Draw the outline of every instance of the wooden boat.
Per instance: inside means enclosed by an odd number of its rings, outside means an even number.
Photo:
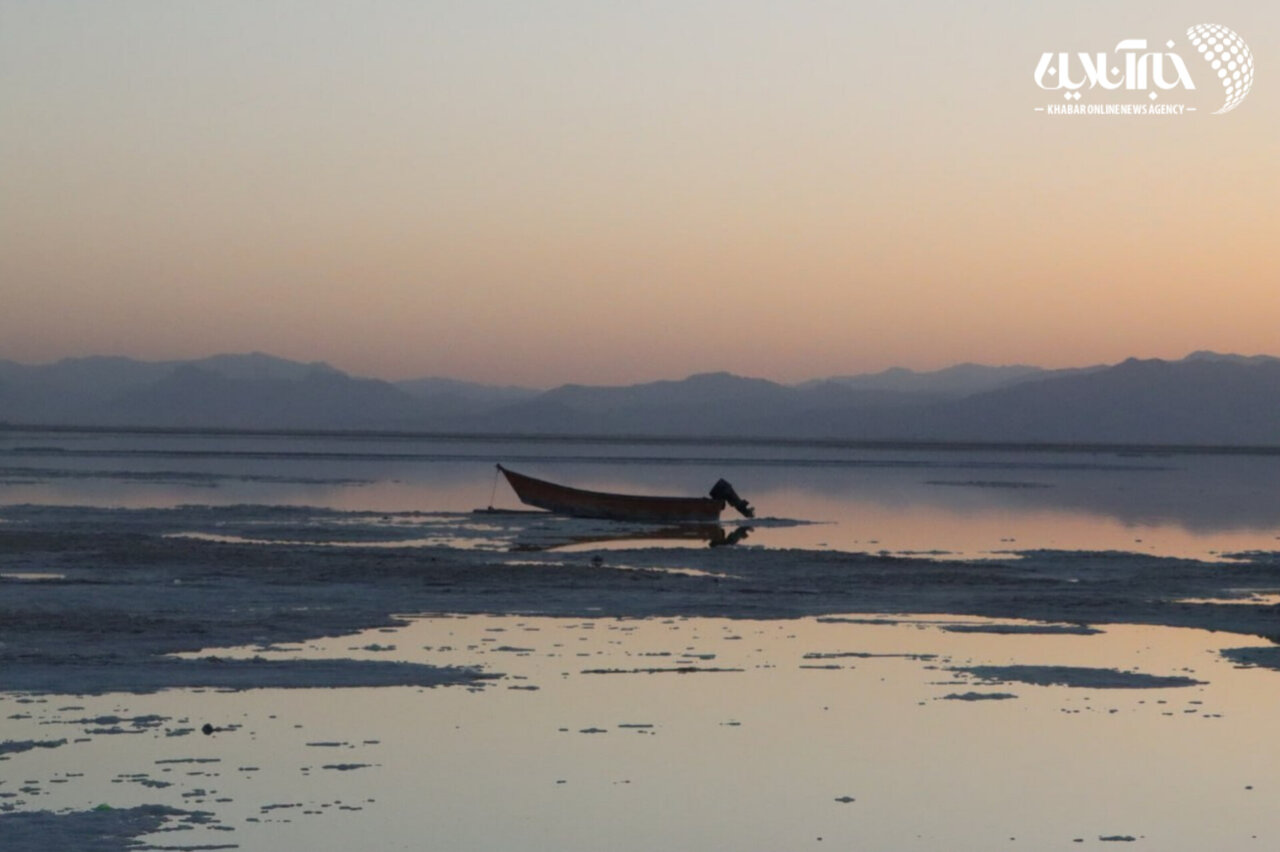
[[[552,512],[576,517],[649,522],[702,522],[717,521],[727,502],[733,505],[748,518],[755,513],[748,503],[740,498],[723,478],[712,488],[709,497],[672,497],[617,494],[578,489],[530,477],[507,469],[500,464],[496,467],[502,472],[520,500],[525,504]]]

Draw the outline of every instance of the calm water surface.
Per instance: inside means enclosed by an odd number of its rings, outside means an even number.
[[[495,461],[536,476],[592,489],[654,494],[703,494],[718,477],[728,478],[763,517],[744,542],[750,546],[979,555],[1022,548],[1107,549],[1202,557],[1242,551],[1280,549],[1280,456],[1135,452],[1054,452],[1015,450],[866,449],[824,446],[709,443],[267,436],[0,432],[0,504],[35,503],[136,507],[256,503],[305,505],[355,511],[465,513],[480,507],[520,508],[512,491],[496,477]],[[767,519],[804,520],[803,525],[771,524]],[[728,508],[723,521],[747,523]]]
[[[845,849],[941,850],[1139,848],[1170,851],[1272,849],[1280,839],[1280,766],[1271,747],[1280,673],[1232,666],[1217,651],[1260,641],[1190,630],[1117,626],[1089,635],[956,633],[954,624],[985,625],[977,619],[858,618],[773,621],[565,619],[407,616],[402,626],[290,648],[209,649],[220,656],[325,656],[479,666],[503,677],[480,688],[209,691],[180,689],[154,695],[0,697],[0,743],[45,743],[0,754],[0,810],[82,809],[159,803],[212,814],[207,827],[147,839],[156,846],[311,852],[358,849],[558,850]],[[380,513],[437,512],[388,522],[468,531],[468,542],[501,550],[520,543],[510,524],[467,514],[479,506],[518,507],[493,463],[587,488],[698,495],[723,475],[757,506],[762,519],[740,546],[982,554],[1025,548],[1116,549],[1202,556],[1275,547],[1280,531],[1280,458],[1272,456],[1022,452],[647,443],[205,436],[0,432],[0,502],[121,507],[268,504]],[[1149,689],[983,682],[956,667],[1071,665],[1191,678],[1194,684]],[[4,593],[20,603],[22,580],[9,579]],[[377,527],[353,516],[363,542]],[[593,540],[578,549],[628,545]]]

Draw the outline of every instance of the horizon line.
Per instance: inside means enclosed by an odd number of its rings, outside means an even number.
[[[564,387],[624,387],[667,382],[678,382],[704,376],[726,375],[744,379],[764,381],[788,387],[842,379],[877,376],[897,371],[918,375],[928,375],[962,367],[976,367],[993,370],[1022,368],[1050,372],[1056,371],[1101,369],[1132,361],[1156,361],[1171,363],[1189,360],[1198,356],[1228,359],[1255,360],[1263,359],[1280,360],[1280,356],[1264,353],[1246,354],[1201,348],[1193,350],[1180,358],[1144,357],[1131,355],[1117,361],[1058,367],[1048,367],[1024,362],[996,364],[965,360],[930,369],[895,366],[861,372],[837,372],[791,382],[744,374],[722,369],[695,370],[677,378],[667,377],[617,383],[598,383],[567,381],[544,385],[533,385],[465,379],[436,373],[395,379],[352,372],[323,359],[303,360],[282,356],[256,349],[245,352],[219,352],[195,357],[147,359],[129,355],[108,354],[70,355],[52,360],[32,362],[0,356],[0,361],[28,368],[47,368],[70,362],[100,360],[123,361],[147,365],[187,365],[220,358],[246,358],[259,357],[303,367],[328,368],[351,378],[380,381],[395,385],[408,382],[433,380],[543,392]]]

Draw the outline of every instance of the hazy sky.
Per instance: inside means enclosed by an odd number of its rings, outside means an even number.
[[[719,369],[786,381],[901,366],[935,368],[961,361],[1067,366],[1139,357],[1179,357],[1194,349],[1280,353],[1280,2],[1188,2],[833,2],[526,0],[515,2],[148,2],[0,0],[0,357],[33,362],[94,353],[163,360],[254,349],[388,379],[432,375],[535,385],[645,381]],[[1157,102],[1200,106],[1184,116],[1051,116],[1034,108],[1063,100],[1034,82],[1042,52],[1112,52],[1124,37],[1176,42],[1198,88],[1161,92]],[[1254,87],[1236,111],[1212,115],[1225,98],[1207,63],[1186,43],[1188,26],[1223,23],[1247,40],[1257,64]],[[1085,104],[1145,100],[1086,91]]]

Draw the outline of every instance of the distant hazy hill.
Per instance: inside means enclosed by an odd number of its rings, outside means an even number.
[[[262,377],[236,377],[192,364],[180,366],[167,376],[146,386],[125,392],[97,408],[104,422],[124,424],[140,423],[187,427],[322,428],[411,428],[420,425],[426,413],[416,401],[386,382],[354,378],[328,368],[315,369],[292,378]]]
[[[469,421],[479,431],[534,431],[548,433],[586,433],[675,436],[679,435],[809,437],[816,435],[813,425],[819,419],[837,416],[844,411],[881,411],[921,405],[936,399],[935,395],[876,390],[854,390],[835,382],[810,383],[798,387],[724,373],[697,374],[681,381],[661,381],[625,386],[564,385],[516,405],[503,407]]]
[[[622,387],[590,387],[568,385],[468,421],[478,431],[530,431],[552,433],[679,434],[880,440],[1023,442],[1063,442],[1280,444],[1280,360],[1265,356],[1250,357],[1197,353],[1178,362],[1130,360],[1116,366],[1048,371],[1025,367],[993,368],[970,365],[925,375],[896,370],[864,377],[847,377],[790,386],[725,374],[696,375],[680,382],[658,382]]]
[[[456,418],[461,416],[482,414],[496,407],[533,398],[539,395],[540,391],[516,386],[494,386],[436,377],[395,382],[397,388],[425,404],[427,408],[443,418]]]
[[[103,357],[70,359],[47,365],[29,366],[0,360],[0,420],[24,422],[83,422],[81,416],[98,405],[107,402],[114,396],[142,383],[158,380],[172,370],[172,365]]]
[[[565,385],[518,404],[500,408],[477,420],[475,425],[491,431],[517,431],[528,428],[552,433],[581,432],[627,434],[740,434],[739,424],[785,405],[796,390],[764,380],[739,377],[725,373],[695,375],[681,381],[663,381],[618,387]]]
[[[939,399],[958,398],[1027,382],[1105,370],[1105,365],[1077,368],[1052,370],[1026,365],[992,366],[969,363],[964,363],[935,371],[919,372],[903,368],[893,368],[879,373],[834,377],[822,381],[839,384],[854,390],[879,391],[918,395],[927,394]]]
[[[895,370],[861,376],[844,376],[792,386],[720,372],[626,386],[565,385],[548,391],[482,385],[437,377],[396,383],[353,377],[322,363],[299,363],[261,354],[221,355],[194,361],[154,363],[118,358],[82,358],[35,366],[0,361],[0,422],[20,424],[121,425],[187,427],[436,430],[500,433],[674,435],[938,441],[1235,444],[1280,444],[1280,359],[1197,352],[1180,361],[1130,360],[1113,366],[1049,371],[1027,366],[1000,367],[966,364],[930,373]]]
[[[1177,362],[1132,359],[1100,371],[1023,384],[962,399],[927,412],[922,431],[950,439],[986,440],[989,435],[1004,435],[1010,440],[1163,443],[1248,444],[1280,444],[1280,360],[1269,358],[1239,358],[1198,354]]]
[[[919,372],[904,368],[893,368],[877,373],[835,377],[806,383],[800,387],[810,387],[826,382],[841,385],[850,389],[935,394],[939,396],[963,396],[994,389],[1030,379],[1040,378],[1050,372],[1038,367],[1022,365],[992,366],[966,363],[931,372]]]
[[[473,397],[492,404],[512,398],[505,390],[459,382],[448,383],[449,392],[432,396],[379,380],[354,378],[322,362],[300,363],[259,353],[214,356],[193,361],[145,362],[124,358],[90,357],[32,366],[0,360],[0,422],[24,424],[87,425],[126,425],[172,427],[366,429],[434,429],[474,410]]]

